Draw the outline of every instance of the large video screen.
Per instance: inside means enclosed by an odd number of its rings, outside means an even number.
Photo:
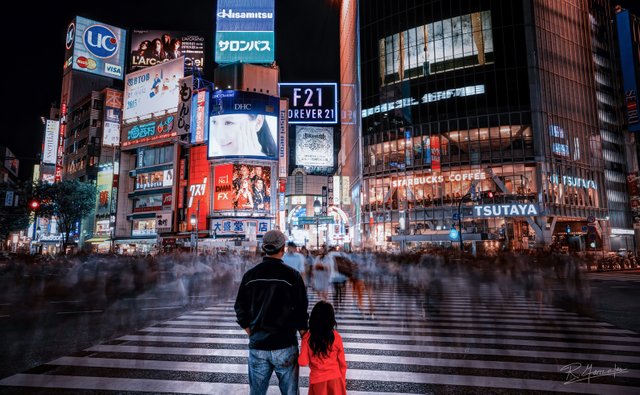
[[[271,167],[241,164],[226,164],[214,166],[214,211],[225,211],[229,210],[265,213],[270,212],[271,206]]]
[[[184,58],[184,64],[185,72],[189,73],[196,69],[202,71],[204,67],[205,54],[205,40],[202,35],[179,31],[151,30],[134,30],[131,37],[131,44],[130,63],[131,71],[135,71],[182,57]]]
[[[68,59],[65,59],[65,72],[70,68],[77,70],[112,78],[122,79],[124,75],[124,67],[126,39],[126,30],[77,16],[67,29],[66,46]]]
[[[130,121],[138,117],[148,117],[163,114],[166,110],[177,109],[179,98],[178,88],[180,79],[184,77],[184,61],[182,57],[165,63],[138,71],[126,75],[124,98],[125,96],[123,121]]]
[[[279,98],[255,93],[236,91],[219,91],[211,95],[210,107],[208,153],[208,158],[247,157],[276,160],[278,153],[277,146],[278,118]]]
[[[482,11],[433,22],[428,24],[409,29],[384,38],[379,40],[380,74],[382,84],[388,84],[404,80],[457,69],[493,63],[493,48],[491,16],[490,11]]]

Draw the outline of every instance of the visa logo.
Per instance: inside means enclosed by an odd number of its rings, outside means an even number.
[[[111,64],[105,63],[104,68],[105,73],[110,74],[116,76],[121,76],[122,74],[122,68],[119,66]]]

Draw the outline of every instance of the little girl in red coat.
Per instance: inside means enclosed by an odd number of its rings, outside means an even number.
[[[309,387],[308,395],[346,395],[346,372],[347,368],[342,340],[338,332],[334,329],[336,325],[335,315],[333,307],[330,303],[321,300],[313,307],[309,321],[309,330],[303,337],[298,361],[300,366],[310,366]]]

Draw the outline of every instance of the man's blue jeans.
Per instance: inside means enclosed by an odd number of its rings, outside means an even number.
[[[279,387],[282,395],[298,395],[299,391],[298,383],[299,375],[298,354],[298,347],[295,345],[284,349],[274,350],[265,350],[249,349],[249,373],[250,395],[262,395],[266,394],[273,371],[275,370],[279,383]]]

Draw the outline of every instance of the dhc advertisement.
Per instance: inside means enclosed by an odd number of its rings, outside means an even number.
[[[64,66],[65,72],[70,68],[110,78],[123,79],[124,69],[126,34],[126,30],[77,16],[74,21],[68,26],[66,38],[67,59]]]
[[[211,94],[210,107],[208,153],[208,158],[249,157],[261,159],[277,160],[278,151],[277,145],[279,98],[256,93],[230,90],[232,91],[218,91]]]

